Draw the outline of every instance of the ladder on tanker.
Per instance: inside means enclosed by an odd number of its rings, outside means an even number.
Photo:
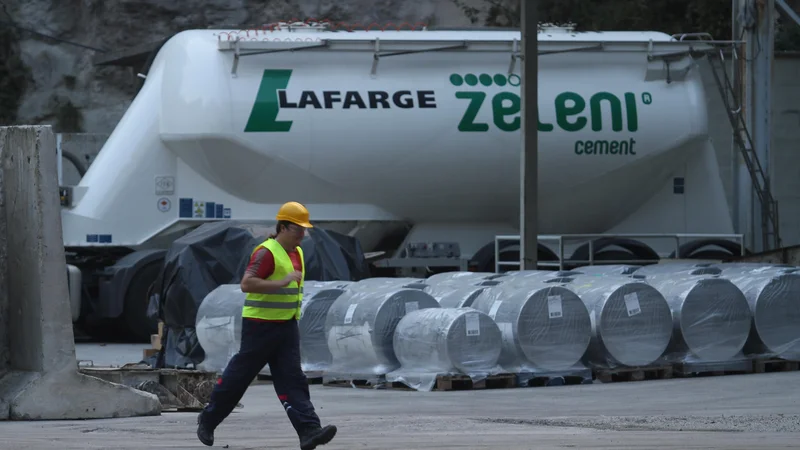
[[[764,171],[754,148],[752,136],[748,130],[743,112],[742,103],[725,66],[724,47],[715,46],[714,50],[707,53],[707,58],[716,84],[723,101],[726,112],[733,130],[733,139],[741,154],[749,173],[753,188],[761,205],[761,220],[763,250],[780,248],[781,242],[779,231],[779,216],[777,202],[772,195],[768,178]],[[714,39],[706,33],[698,33],[673,36],[681,41],[686,37]],[[731,47],[734,52],[736,47]]]

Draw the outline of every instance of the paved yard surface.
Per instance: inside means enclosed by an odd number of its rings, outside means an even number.
[[[703,449],[771,449],[800,447],[800,372],[538,388],[444,392],[403,392],[312,386],[312,397],[324,422],[339,425],[338,437],[323,449],[601,449],[614,450],[671,449],[680,450]],[[0,422],[0,449],[206,449],[195,437],[195,413],[164,413],[161,417],[67,422]],[[217,431],[215,448],[244,449],[298,449],[298,443],[270,384],[253,385],[242,401],[244,407],[235,411]]]

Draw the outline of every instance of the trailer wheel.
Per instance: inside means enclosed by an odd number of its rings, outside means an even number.
[[[479,272],[495,272],[495,244],[492,242],[483,247],[474,254],[470,262],[470,266],[475,270]],[[500,257],[501,261],[519,261],[520,250],[519,243],[508,241],[500,243]],[[542,243],[538,243],[537,261],[542,262],[558,262],[558,256],[549,248]],[[508,266],[504,265],[499,268],[500,273],[520,269],[516,266]]]
[[[635,239],[603,237],[592,241],[592,259],[595,264],[607,261],[630,261],[636,265],[638,260],[643,263],[650,264],[660,260],[659,254],[646,244]],[[589,255],[589,244],[587,243],[582,245],[575,250],[570,258],[565,261],[570,268],[575,268],[588,265]]]
[[[140,268],[132,278],[124,298],[124,309],[123,313],[124,321],[131,335],[138,341],[144,341],[149,342],[151,334],[157,333],[158,329],[157,322],[147,316],[147,310],[149,302],[148,291],[151,285],[159,275],[161,267],[161,261],[150,263]]]

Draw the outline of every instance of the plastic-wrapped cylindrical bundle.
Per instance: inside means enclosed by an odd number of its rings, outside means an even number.
[[[577,364],[586,350],[591,336],[591,324],[588,310],[579,297],[569,290],[562,287],[530,282],[523,285],[503,284],[484,290],[473,303],[472,307],[485,313],[495,321],[503,334],[503,347],[499,364],[511,372],[546,371],[557,371],[569,369]]]
[[[793,273],[781,273],[779,268],[774,268],[771,273],[764,272],[748,273],[728,278],[742,291],[748,302],[753,319],[749,336],[744,348],[747,353],[792,359],[800,358],[800,275]]]
[[[489,316],[472,308],[443,309],[439,308],[429,308],[411,312],[401,319],[396,328],[393,339],[393,348],[403,371],[441,373],[452,373],[456,372],[466,374],[489,371],[497,365],[501,350],[502,336],[499,328]]]
[[[642,267],[642,266],[619,264],[615,264],[611,265],[590,265],[577,268],[575,271],[587,275],[609,275],[613,276],[630,275],[634,273]]]
[[[472,283],[490,278],[496,274],[489,272],[452,271],[454,272],[446,272],[434,274],[428,277],[424,281],[425,283],[431,285],[436,285],[440,283],[450,283],[454,282],[463,283]]]
[[[402,317],[415,310],[441,307],[433,297],[419,289],[400,289],[389,287],[384,289],[366,290],[353,290],[349,289],[336,300],[328,311],[325,328],[328,345],[333,361],[329,369],[330,373],[357,375],[383,375],[397,368],[399,364],[393,350],[393,339],[395,328]]]
[[[242,312],[246,294],[242,292],[239,284],[227,284],[218,286],[205,297],[198,308],[196,316],[196,332],[199,344],[204,349],[205,359],[197,366],[202,370],[217,372],[222,372],[227,365],[231,357],[237,353],[240,347],[241,338]]]
[[[456,308],[471,307],[476,299],[480,296],[482,292],[491,286],[468,286],[448,290],[437,297],[438,302],[442,308]]]
[[[582,272],[567,270],[562,271],[542,270],[525,270],[523,271],[512,271],[504,273],[504,281],[511,281],[523,278],[534,279],[571,276],[580,275]]]
[[[610,368],[622,366],[643,366],[651,364],[659,358],[668,347],[672,333],[672,316],[668,303],[662,294],[653,287],[641,281],[625,277],[598,276],[578,276],[565,285],[579,295],[590,311],[593,335],[589,350],[586,354],[587,363],[597,367]]]
[[[402,278],[376,277],[361,280],[357,282],[353,283],[348,286],[348,290],[354,290],[365,291],[386,289],[390,288],[399,289],[405,288],[420,289],[425,289],[428,285],[425,281],[425,279],[408,277]]]
[[[299,323],[301,354],[301,361],[304,371],[324,371],[329,367],[332,361],[332,356],[328,347],[325,326],[329,310],[337,298],[344,293],[349,282],[324,282],[324,284],[315,283],[312,289],[307,289],[304,284],[304,299],[301,306],[302,315]]]
[[[716,275],[721,273],[720,269],[710,263],[673,262],[654,264],[643,266],[633,273],[638,276],[645,276],[649,278],[654,277],[694,276],[699,275]]]
[[[671,278],[666,276],[648,277],[648,282],[661,292],[670,304],[674,321],[673,339],[668,350],[667,358],[673,360],[718,362],[730,360],[742,350],[750,331],[752,319],[750,308],[745,297],[739,288],[727,279],[702,275],[700,276]]]

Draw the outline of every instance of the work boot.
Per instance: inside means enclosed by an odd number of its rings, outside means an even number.
[[[197,437],[204,445],[209,446],[213,446],[214,440],[214,430],[210,428],[202,422],[202,413],[198,414],[197,422],[198,426],[197,431]]]
[[[330,442],[336,434],[337,430],[336,425],[327,425],[329,426],[322,427],[316,426],[307,428],[300,437],[301,450],[312,450],[320,445],[324,445]]]

